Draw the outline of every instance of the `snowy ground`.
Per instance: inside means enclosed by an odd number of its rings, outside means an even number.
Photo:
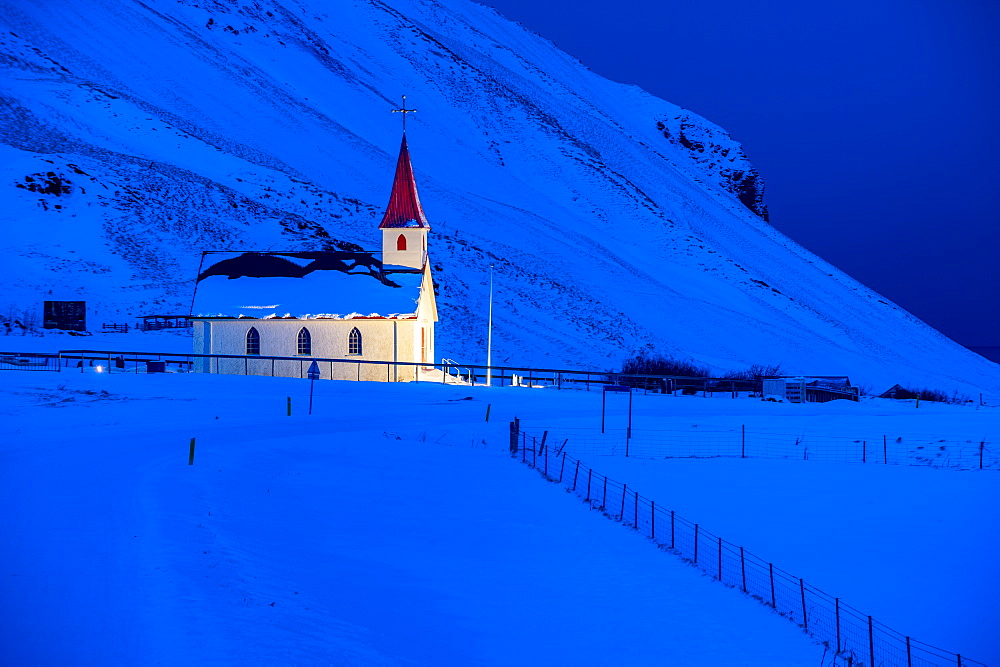
[[[6,508],[0,531],[13,537],[0,558],[0,616],[6,619],[6,660],[13,664],[241,663],[428,664],[551,664],[816,665],[824,650],[766,607],[718,584],[583,505],[504,455],[506,422],[516,414],[527,424],[592,422],[600,398],[595,392],[318,382],[315,416],[303,415],[309,383],[299,380],[166,374],[27,373],[0,373],[0,500]],[[988,663],[999,658],[985,636],[998,621],[995,529],[998,517],[997,472],[754,460],[639,461],[597,456],[591,464],[826,590],[904,633]],[[794,406],[747,401],[637,396],[636,417],[651,425],[687,421],[790,423],[800,421],[852,429],[887,420],[908,432],[958,427],[998,433],[1000,411],[941,406],[919,412],[880,402],[850,405]],[[197,437],[196,464],[187,466],[189,438]],[[286,396],[293,396],[294,417],[285,416]],[[490,425],[483,422],[487,402],[493,405]]]

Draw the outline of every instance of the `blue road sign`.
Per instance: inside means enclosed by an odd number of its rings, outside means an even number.
[[[621,385],[607,385],[603,388],[605,392],[617,392],[626,393],[630,392],[630,387]]]
[[[310,366],[307,372],[307,377],[311,380],[315,380],[320,379],[320,370],[317,361],[313,361]]]

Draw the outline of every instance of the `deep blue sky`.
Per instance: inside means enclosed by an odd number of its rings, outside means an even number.
[[[1000,76],[1000,2],[993,0],[843,0],[830,2],[718,0],[574,0],[479,0],[548,39],[598,73],[616,81],[638,84],[649,92],[702,115],[727,129],[743,146],[764,177],[772,225],[962,344],[973,346],[1000,346],[1000,216],[997,211],[997,162],[1000,158]]]

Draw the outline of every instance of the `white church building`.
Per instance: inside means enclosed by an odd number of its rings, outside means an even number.
[[[314,358],[342,360],[318,362],[322,378],[412,382],[422,367],[397,363],[434,364],[434,328],[438,318],[428,252],[429,226],[419,200],[404,132],[389,202],[381,223],[381,252],[304,251],[274,252],[206,252],[198,275],[192,314],[194,354],[232,355],[236,358],[203,358],[194,365],[199,372],[303,377]],[[398,362],[390,365],[357,363],[366,361]]]

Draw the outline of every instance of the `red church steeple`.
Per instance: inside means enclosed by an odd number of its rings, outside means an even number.
[[[406,136],[404,131],[398,159],[391,193],[388,205],[379,228],[383,229],[392,228],[415,228],[430,229],[421,206],[410,160]]]

